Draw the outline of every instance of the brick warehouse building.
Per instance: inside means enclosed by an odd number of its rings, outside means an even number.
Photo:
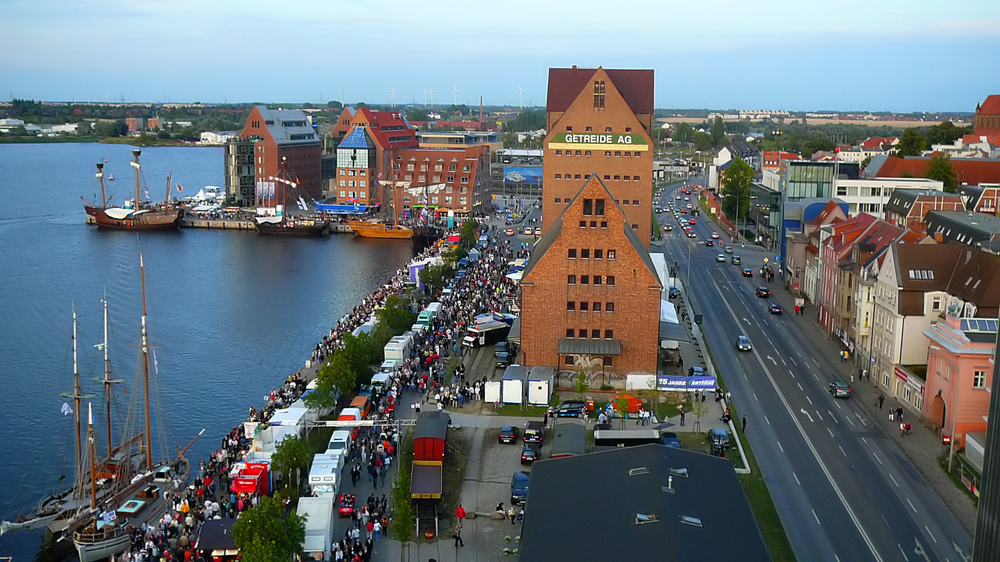
[[[321,146],[320,139],[303,112],[299,110],[271,110],[259,104],[252,109],[238,139],[252,141],[254,145],[254,174],[258,183],[268,181],[267,177],[277,177],[282,159],[287,158],[288,171],[299,179],[299,193],[286,193],[288,203],[300,196],[307,200],[322,198],[321,173]],[[276,188],[274,196],[258,200],[259,204],[269,207],[282,202],[277,200],[279,192]]]
[[[521,282],[521,338],[524,363],[571,371],[582,369],[591,373],[656,372],[659,312],[662,287],[649,254],[652,194],[652,147],[653,71],[634,70],[574,69],[550,69],[547,110],[548,133],[545,143],[543,207],[543,235],[537,243]]]
[[[580,69],[575,67],[550,69],[546,110],[547,135],[544,142],[544,150],[542,223],[543,233],[549,228],[576,194],[590,173],[597,172],[628,218],[628,222],[648,251],[651,232],[653,169],[653,141],[651,134],[653,119],[653,70]]]

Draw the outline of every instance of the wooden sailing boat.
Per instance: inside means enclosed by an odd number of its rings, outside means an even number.
[[[289,213],[286,204],[286,186],[295,189],[299,186],[298,178],[288,171],[286,157],[282,157],[281,167],[278,177],[270,178],[279,185],[280,197],[280,202],[273,207],[258,207],[254,223],[258,233],[263,234],[274,234],[298,236],[326,236],[329,232],[329,220],[317,217],[295,217]],[[288,178],[295,177],[294,181]]]
[[[164,497],[165,492],[174,492],[187,485],[191,470],[190,462],[183,455],[203,433],[204,429],[182,450],[178,449],[174,460],[153,462],[152,449],[149,357],[145,288],[144,262],[140,253],[140,276],[142,291],[141,341],[140,352],[142,367],[144,414],[144,427],[140,449],[144,461],[137,475],[128,479],[118,478],[120,487],[112,496],[99,500],[96,493],[91,493],[91,505],[84,518],[77,518],[68,529],[73,531],[73,541],[82,562],[89,562],[105,559],[128,549],[131,539],[125,525],[130,524],[138,527],[159,517],[169,508]],[[88,434],[91,445],[90,480],[92,489],[99,478],[94,460],[92,418]]]
[[[108,200],[105,196],[105,192],[103,168],[104,164],[100,162],[96,164],[97,170],[96,176],[100,182],[102,199],[100,206],[92,204],[81,196],[85,203],[85,210],[87,214],[93,217],[97,226],[101,228],[132,230],[142,230],[175,229],[179,228],[183,208],[169,204],[169,179],[166,199],[163,203],[156,205],[143,205],[141,201],[139,177],[141,167],[139,163],[140,150],[135,148],[132,152],[134,159],[130,164],[134,167],[136,176],[135,197],[130,207],[107,207]]]
[[[396,203],[396,191],[397,187],[395,179],[394,163],[390,155],[391,166],[393,167],[390,179],[390,188],[392,191],[392,206],[393,224],[391,225],[379,222],[361,221],[349,221],[349,225],[354,233],[358,236],[365,238],[400,239],[410,239],[413,235],[413,229],[398,225],[398,215]]]

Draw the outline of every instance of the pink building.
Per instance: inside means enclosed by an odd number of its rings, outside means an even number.
[[[944,321],[933,324],[929,330],[922,332],[929,340],[926,379],[923,407],[923,417],[943,430],[943,435],[952,435],[956,446],[965,447],[965,436],[971,432],[986,432],[987,424],[985,418],[988,412],[990,399],[990,390],[993,386],[993,360],[998,320],[981,318],[958,318],[959,305],[953,304],[949,309]]]
[[[869,214],[860,214],[854,218],[822,227],[834,229],[832,235],[828,236],[823,243],[823,247],[819,249],[821,260],[819,275],[819,289],[817,297],[818,321],[828,333],[833,334],[839,318],[837,305],[840,299],[838,292],[838,273],[842,259],[850,253],[856,241],[877,219]]]

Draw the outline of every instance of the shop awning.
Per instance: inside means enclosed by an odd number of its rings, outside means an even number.
[[[602,340],[580,339],[571,339],[565,338],[559,340],[557,348],[558,353],[564,355],[621,355],[621,344],[620,340]]]

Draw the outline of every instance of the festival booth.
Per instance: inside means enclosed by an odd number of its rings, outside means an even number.
[[[237,560],[241,557],[239,551],[235,544],[235,540],[232,534],[232,528],[235,523],[236,519],[210,519],[200,525],[198,535],[194,542],[194,550],[202,552],[205,559],[214,562],[228,562]]]
[[[520,365],[510,365],[506,369],[502,377],[501,384],[501,399],[504,404],[520,404],[524,403],[525,397],[525,385],[528,374],[528,367]]]
[[[303,429],[309,421],[315,421],[316,417],[316,413],[309,410],[303,403],[300,408],[293,406],[288,408],[276,410],[268,421],[270,428],[274,430],[274,439],[276,444],[288,436],[297,437],[301,436]]]
[[[535,366],[529,368],[526,382],[527,390],[527,403],[530,405],[549,405],[554,387],[555,373],[553,367],[543,366]]]
[[[261,462],[239,462],[234,465],[230,472],[231,480],[230,491],[234,493],[245,493],[255,495],[268,495],[270,492],[270,487],[269,464]]]
[[[485,383],[483,393],[484,391],[484,401],[487,403],[495,403],[500,401],[501,395],[501,382],[497,381],[489,381]]]

